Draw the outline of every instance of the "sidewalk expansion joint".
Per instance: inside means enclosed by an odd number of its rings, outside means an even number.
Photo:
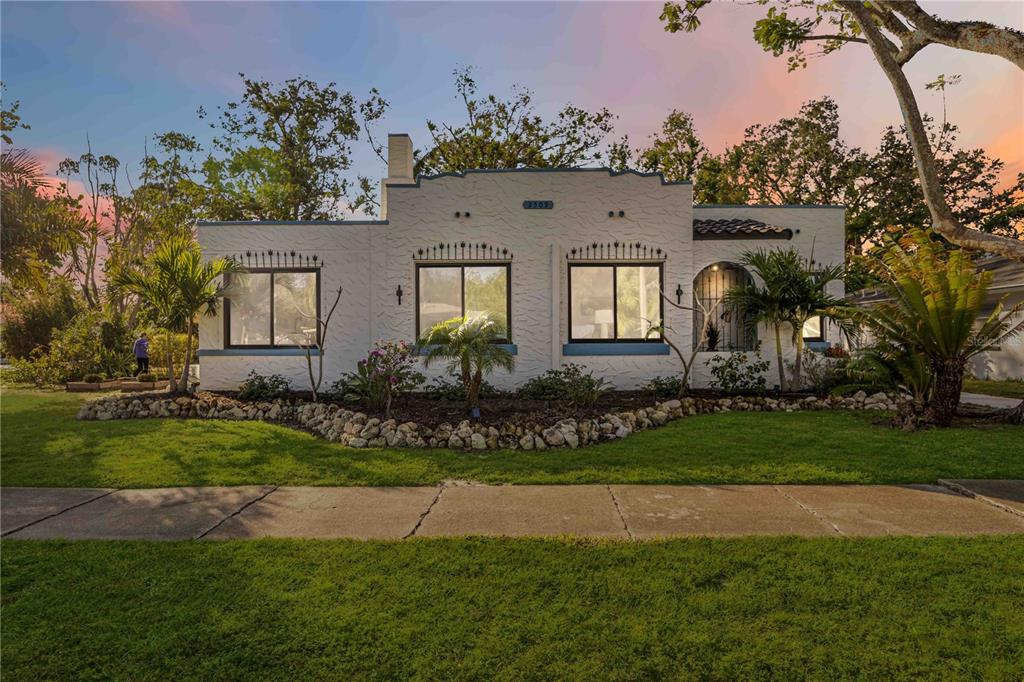
[[[42,522],[58,516],[66,512],[83,506],[119,491],[120,489],[113,489],[84,501],[67,507],[51,514],[27,523],[10,530],[4,531],[0,537],[5,537]]]
[[[781,489],[776,484],[771,487],[776,490],[779,494],[790,501],[825,525],[831,528],[836,533],[841,536],[845,535],[836,524],[830,521],[811,508],[805,505]]]
[[[437,503],[446,487],[446,484],[443,482],[439,485],[437,493],[429,505],[419,517],[411,531],[402,537],[403,540],[414,536],[421,526],[424,520]]]
[[[279,485],[274,485],[264,493],[241,505],[238,509],[223,518],[206,530],[192,539],[199,540],[215,530],[228,520],[239,515],[246,509],[256,503],[263,500],[269,495],[279,489]]]
[[[635,540],[630,530],[617,500],[609,485],[605,486],[612,500],[615,509],[618,515],[629,540]]]
[[[1024,517],[1024,512],[981,494],[976,493],[968,488],[962,485],[946,479],[938,479],[936,484],[953,492],[978,501],[1006,512],[1019,516]]]

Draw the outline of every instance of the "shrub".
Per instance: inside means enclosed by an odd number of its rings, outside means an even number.
[[[151,373],[143,373],[136,377],[137,381],[142,382],[154,382],[157,380],[155,374]]]
[[[845,368],[848,363],[848,356],[831,357],[825,354],[813,351],[805,351],[803,357],[803,370],[801,374],[801,382],[799,386],[793,385],[793,389],[809,388],[818,395],[825,395],[834,387],[844,382],[846,377]],[[794,363],[787,362],[787,368],[795,378]]]
[[[675,398],[681,393],[683,386],[683,382],[681,377],[666,377],[656,376],[641,387],[641,390],[651,394],[655,397],[664,398]]]
[[[571,363],[558,370],[549,370],[542,375],[526,382],[518,391],[518,395],[524,398],[548,400],[566,400],[574,405],[588,407],[593,406],[603,394],[610,389],[610,385],[602,378],[594,377],[592,372],[584,373],[585,367]]]
[[[751,393],[764,393],[766,389],[766,380],[764,374],[770,369],[770,363],[762,359],[759,352],[755,356],[757,360],[749,361],[746,352],[733,352],[727,356],[715,355],[710,362],[710,372],[713,378],[710,388],[726,392]]]
[[[36,348],[48,351],[53,336],[68,325],[84,306],[71,283],[62,278],[48,283],[39,291],[5,291],[4,323],[0,329],[0,344],[5,355],[11,358],[29,359]]]
[[[273,374],[266,376],[260,375],[254,369],[241,385],[238,394],[238,399],[250,401],[267,400],[285,397],[292,391],[289,381],[279,374]]]
[[[89,383],[99,383],[104,381],[105,377],[97,373],[88,373],[82,376],[82,382]]]
[[[131,352],[132,337],[121,316],[117,314],[108,315],[104,310],[91,310],[80,313],[64,329],[56,331],[48,349],[36,348],[27,359],[15,360],[11,381],[32,383],[38,386],[56,385],[75,380],[86,374],[94,373],[106,376],[120,376],[128,373],[134,364]]]
[[[363,398],[371,409],[382,410],[388,415],[395,399],[414,390],[424,383],[425,377],[414,369],[416,355],[413,347],[406,342],[378,341],[365,359],[358,362],[356,372],[346,374],[330,389],[333,395],[352,393]]]

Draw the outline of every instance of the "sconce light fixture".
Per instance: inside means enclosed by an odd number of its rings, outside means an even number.
[[[395,292],[396,296],[397,296],[398,304],[401,305],[402,298],[403,294],[403,291],[401,285],[399,284]]]
[[[675,294],[677,298],[677,304],[681,304],[681,299],[684,292],[681,286],[681,284],[677,284],[677,287],[675,291]]]

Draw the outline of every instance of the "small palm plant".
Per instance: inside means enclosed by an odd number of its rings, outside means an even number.
[[[475,418],[479,417],[480,393],[485,376],[499,368],[511,372],[514,368],[514,356],[498,342],[508,337],[505,328],[484,314],[470,318],[455,318],[436,324],[420,341],[428,349],[423,364],[428,367],[440,360],[447,361],[450,370],[460,378],[470,413]]]
[[[852,332],[852,326],[843,313],[842,300],[826,292],[827,284],[842,277],[843,266],[827,266],[817,269],[794,248],[782,250],[764,250],[748,251],[743,254],[741,263],[752,271],[758,280],[735,287],[726,292],[725,304],[741,315],[747,326],[753,329],[760,323],[771,327],[774,333],[780,390],[799,389],[802,383],[803,329],[808,319],[821,315],[830,316],[844,331]],[[783,360],[782,331],[788,324],[792,343],[796,351],[792,382],[787,382]]]
[[[145,271],[130,270],[117,273],[112,281],[116,287],[139,296],[145,304],[153,307],[159,319],[167,325],[185,325],[186,343],[179,389],[187,389],[195,327],[199,314],[216,315],[219,302],[225,293],[224,276],[242,269],[231,259],[220,258],[204,261],[198,244],[189,237],[180,236],[171,238],[159,245],[149,260]]]
[[[950,424],[958,406],[965,368],[972,357],[995,346],[1005,339],[1024,330],[1024,323],[1010,322],[1024,307],[1024,303],[1005,309],[1002,300],[987,315],[985,301],[992,279],[992,272],[979,272],[966,251],[949,249],[922,230],[914,230],[898,243],[890,245],[872,269],[891,298],[870,308],[849,310],[853,320],[863,326],[878,341],[873,350],[900,372],[904,383],[924,401],[923,418],[944,427]],[[920,376],[924,367],[930,375],[926,382]]]

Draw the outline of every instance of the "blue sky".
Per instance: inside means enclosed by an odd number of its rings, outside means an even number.
[[[639,143],[674,107],[694,113],[699,131],[714,150],[741,138],[743,127],[793,113],[804,100],[825,95],[836,97],[844,117],[844,135],[855,144],[873,146],[883,125],[898,121],[899,113],[887,82],[862,46],[848,46],[841,54],[813,61],[809,69],[787,75],[784,61],[763,53],[751,40],[751,26],[763,9],[725,2],[712,6],[699,33],[670,35],[660,28],[660,3],[89,3],[5,2],[0,5],[0,75],[7,85],[7,99],[21,99],[23,116],[33,129],[18,133],[16,143],[37,151],[49,167],[65,156],[81,154],[88,133],[97,153],[112,153],[128,164],[138,163],[146,136],[172,129],[197,134],[204,143],[210,135],[194,114],[200,104],[210,110],[240,95],[239,73],[278,81],[299,74],[321,81],[332,80],[358,97],[377,86],[393,106],[380,132],[409,132],[419,147],[426,143],[425,118],[450,119],[460,114],[451,83],[453,68],[472,64],[483,90],[505,95],[514,82],[533,88],[540,112],[551,114],[567,102],[590,108],[606,106],[620,116],[618,128]],[[909,71],[925,108],[937,112],[940,100],[920,87],[939,73],[962,73],[965,81],[951,93],[950,118],[964,129],[963,141],[1000,155],[1017,170],[1024,170],[1024,79],[1018,69],[1001,60],[931,46],[915,59]],[[933,10],[946,16],[981,18],[1020,28],[1024,25],[1024,2],[936,3]],[[354,157],[359,171],[376,176],[382,170],[361,146]]]

